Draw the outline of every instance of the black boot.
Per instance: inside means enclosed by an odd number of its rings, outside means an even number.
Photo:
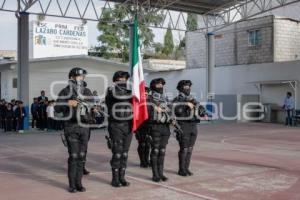
[[[86,190],[86,188],[82,186],[81,181],[76,181],[76,190],[79,192],[85,192]]]
[[[76,180],[76,185],[75,183],[76,187],[76,190],[79,192],[85,192],[86,190],[86,188],[82,186],[81,179],[77,179],[79,180]]]
[[[84,167],[83,171],[83,175],[89,175],[91,173]]]
[[[178,175],[182,176],[186,176],[188,175],[186,169],[186,162],[187,148],[183,148],[185,149],[179,151],[178,155],[179,159],[179,168]]]
[[[111,185],[114,187],[121,187],[121,184],[119,178],[119,170],[117,169],[112,169],[112,178]]]
[[[70,187],[68,191],[71,193],[76,193],[77,191],[77,189],[76,188],[72,188]]]
[[[145,145],[144,143],[139,143],[138,149],[138,153],[140,160],[140,167],[143,168],[147,168],[148,166],[148,165],[145,159],[145,155],[144,151]]]
[[[130,183],[126,181],[125,176],[126,168],[121,168],[119,171],[119,179],[122,186],[129,186],[130,184]]]
[[[164,153],[160,153],[162,154],[159,156],[159,162],[158,169],[159,175],[161,180],[165,182],[166,181],[169,179],[165,176],[164,176],[163,172],[164,168],[164,158],[165,154]]]
[[[82,186],[80,187],[78,187],[77,190],[79,192],[86,192],[86,188]]]
[[[71,157],[69,157],[68,162],[68,172],[69,188],[69,192],[71,193],[75,193],[77,192],[76,185],[76,172],[77,164],[77,160]]]
[[[185,167],[187,174],[187,175],[192,176],[193,174],[189,169],[191,159],[192,151],[193,148],[189,148],[189,150],[186,157],[186,169]]]
[[[75,185],[78,192],[85,192],[86,190],[86,188],[82,186],[82,180],[84,169],[85,163],[84,158],[81,157],[78,162],[77,166],[77,170],[75,182]]]
[[[151,167],[150,155],[150,151],[151,147],[150,145],[146,145],[145,147],[144,154],[145,161],[147,166],[150,167]]]
[[[77,191],[77,189],[75,185],[75,178],[69,176],[69,187],[68,191],[71,193],[76,193]]]
[[[158,168],[157,155],[150,157],[152,158],[151,161],[152,172],[153,174],[152,180],[155,182],[159,182],[160,180],[160,178]]]
[[[71,193],[76,193],[77,191],[77,189],[75,185],[75,178],[71,177],[69,177],[69,187],[68,191]]]
[[[160,179],[165,182],[169,179],[165,176],[164,176],[163,172],[164,166],[163,165],[159,165],[158,170],[159,168],[159,171]]]

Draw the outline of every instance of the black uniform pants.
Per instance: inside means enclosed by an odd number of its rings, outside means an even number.
[[[83,174],[83,170],[84,164],[86,160],[86,155],[88,143],[89,135],[89,128],[80,127],[77,123],[66,123],[65,126],[65,136],[67,141],[68,147],[69,158],[68,161],[68,170],[69,186],[73,188],[78,187],[82,187],[81,179],[82,179]]]
[[[193,149],[194,146],[197,138],[197,127],[196,123],[192,122],[180,122],[179,125],[180,125],[182,130],[183,130],[183,134],[178,137],[177,138],[179,143],[180,149],[178,153],[179,159],[179,167],[181,168],[188,169],[189,167]]]
[[[5,116],[2,116],[1,119],[1,129],[5,129]]]
[[[149,136],[146,134],[150,131],[148,131],[148,127],[144,128],[146,129],[139,129],[136,133],[135,135],[138,142],[138,147],[137,149],[140,160],[140,164],[145,166],[149,164],[149,160],[151,145],[151,141],[150,143]]]
[[[13,127],[13,118],[7,118],[5,124],[5,131],[12,131]]]
[[[166,149],[171,132],[170,134],[169,124],[151,124],[149,127],[150,134],[151,138],[151,162],[153,174],[154,177],[161,176],[162,176],[164,165],[164,161]]]
[[[91,129],[89,128],[88,141],[89,142],[90,141],[91,133]],[[86,149],[85,155],[86,154],[87,157],[88,146]],[[83,168],[85,169],[86,163],[85,161]]]
[[[197,127],[196,123],[190,122],[180,122],[179,125],[180,125],[182,130],[183,130],[183,134],[177,139],[179,139],[178,143],[179,141],[180,148],[189,148],[194,146],[197,138]]]
[[[110,162],[112,169],[123,169],[127,167],[128,152],[129,150],[132,139],[132,128],[131,123],[125,121],[123,122],[118,122],[110,121],[108,125],[108,129],[109,135],[112,141],[112,157]]]
[[[18,118],[17,121],[17,130],[24,130],[24,117],[20,117],[22,118]]]
[[[32,121],[31,125],[33,129],[34,128],[37,127],[38,129],[37,125],[38,126],[37,124],[38,120],[38,115],[34,114],[36,115],[32,115]]]
[[[39,115],[38,122],[37,120],[39,128],[42,130],[46,129],[47,127],[47,118],[45,116],[41,115]]]

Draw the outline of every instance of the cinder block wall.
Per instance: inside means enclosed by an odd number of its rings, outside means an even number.
[[[260,18],[252,19],[247,21],[238,23],[225,28],[215,33],[216,66],[225,66],[249,64],[262,63],[269,63],[274,61],[273,34],[273,20],[274,16],[267,16]],[[206,67],[207,59],[207,44],[206,37],[203,33],[195,32],[187,33],[187,68]],[[256,46],[250,46],[248,40],[248,32],[252,30],[261,30],[261,44]]]
[[[277,62],[300,60],[300,22],[298,21],[285,18],[276,17],[271,15],[252,19],[229,26],[215,33],[216,66],[226,66],[250,64],[268,63]],[[207,67],[207,44],[206,37],[203,33],[195,32],[191,32],[187,34],[187,42],[186,40],[187,48],[187,68],[192,68]],[[248,39],[248,32],[252,30],[261,30],[261,44],[256,46],[250,46]]]
[[[188,32],[186,36],[186,62],[187,68],[203,68],[207,66],[207,44],[206,37],[203,33],[195,32]]]
[[[216,60],[216,66],[220,66],[235,65],[237,64],[237,50],[236,52],[237,46],[237,39],[236,24],[232,26],[228,27],[221,32],[216,33],[215,38],[215,47],[216,57],[215,62]]]
[[[296,60],[300,60],[300,25],[298,21],[296,21],[285,19],[275,18],[274,23],[274,38],[275,36],[274,45],[275,49],[274,50],[274,61],[277,62]]]
[[[236,30],[236,37],[237,43],[236,47],[237,57],[237,62],[236,64],[240,65],[245,64],[266,63],[273,62],[273,16],[268,16],[264,17],[250,20],[236,24],[237,25]],[[250,46],[248,40],[249,35],[249,31],[253,30],[257,30],[261,31],[261,44],[256,46]],[[222,57],[221,55],[216,57]]]

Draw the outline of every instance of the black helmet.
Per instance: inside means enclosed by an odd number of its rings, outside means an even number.
[[[177,86],[177,90],[180,90],[178,91],[182,90],[183,87],[187,85],[190,86],[192,86],[192,82],[189,80],[182,80],[178,82]]]
[[[115,82],[120,78],[124,78],[128,79],[130,76],[128,72],[124,71],[118,71],[114,73],[113,78],[113,82]]]
[[[73,68],[70,70],[68,77],[69,75],[69,79],[74,76],[74,77],[82,75],[86,75],[87,73],[87,71],[85,69],[77,67]]]
[[[162,78],[155,78],[157,79],[153,79],[150,83],[150,88],[151,90],[155,90],[155,85],[159,83],[162,83],[160,84],[165,85],[165,80]]]

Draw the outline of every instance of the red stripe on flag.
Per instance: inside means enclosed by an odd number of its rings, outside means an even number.
[[[146,120],[148,119],[148,114],[147,103],[145,93],[145,84],[143,80],[139,85],[140,95],[140,102],[134,95],[133,100],[133,132],[137,130],[140,125]]]

